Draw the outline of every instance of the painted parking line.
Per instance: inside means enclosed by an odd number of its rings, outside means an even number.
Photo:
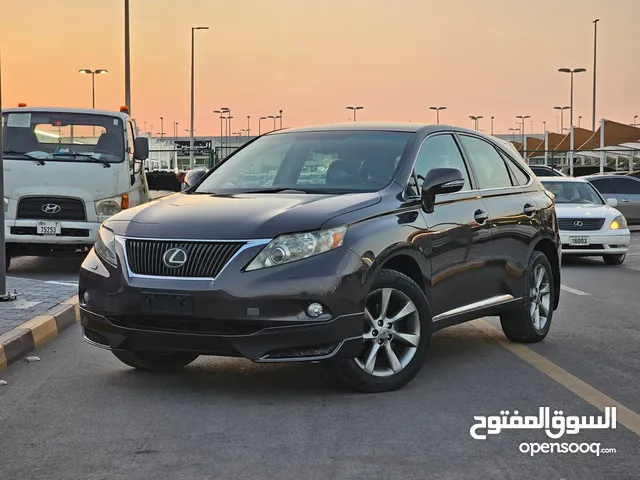
[[[59,285],[74,286],[78,286],[78,282],[73,282],[55,281],[47,281],[44,283]]]
[[[604,411],[606,407],[616,407],[618,422],[640,437],[640,415],[611,398],[568,372],[523,344],[519,343],[513,343],[507,340],[501,331],[494,327],[484,320],[473,320],[471,324],[512,353],[552,379],[565,388],[600,410]]]
[[[561,289],[568,292],[572,293],[576,295],[585,296],[590,296],[591,294],[563,285],[561,285]]]

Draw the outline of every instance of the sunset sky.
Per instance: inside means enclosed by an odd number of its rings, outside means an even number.
[[[516,115],[532,115],[534,133],[542,131],[543,120],[550,131],[556,131],[556,105],[569,105],[569,75],[556,72],[559,67],[584,67],[589,71],[575,76],[575,125],[582,114],[582,127],[591,125],[593,50],[593,20],[598,17],[598,87],[597,116],[630,124],[640,112],[640,72],[638,20],[640,16],[640,0],[321,0],[131,0],[132,112],[141,129],[146,121],[158,133],[163,115],[165,133],[172,135],[175,120],[183,136],[189,127],[191,26],[208,25],[210,30],[196,32],[196,136],[219,134],[220,122],[211,111],[229,106],[234,117],[233,131],[246,127],[246,116],[251,115],[252,133],[257,133],[257,118],[284,111],[284,127],[316,123],[341,122],[351,117],[346,105],[362,105],[358,119],[435,122],[435,114],[428,106],[445,105],[440,122],[473,127],[468,115],[483,115],[479,128],[489,131],[489,117],[495,116],[495,132],[504,133],[516,125]],[[106,68],[110,73],[96,78],[96,107],[117,110],[124,101],[123,0],[0,0],[0,51],[2,55],[3,108],[17,104],[91,107],[91,78],[77,73],[80,68]]]

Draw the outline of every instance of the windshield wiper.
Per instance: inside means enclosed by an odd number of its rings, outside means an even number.
[[[104,168],[110,168],[111,166],[110,162],[96,158],[88,154],[81,153],[77,153],[73,152],[75,153],[54,153],[53,155],[54,157],[59,156],[67,156],[75,158],[77,157],[81,157],[89,159],[96,163],[100,163],[104,165]]]
[[[3,150],[3,154],[18,155],[28,159],[33,160],[37,162],[41,165],[45,165],[45,164],[44,160],[25,153],[13,150]]]

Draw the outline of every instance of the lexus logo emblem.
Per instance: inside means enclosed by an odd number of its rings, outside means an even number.
[[[170,248],[164,252],[162,259],[165,266],[169,268],[178,268],[183,266],[187,261],[187,255],[186,251],[180,248]]]
[[[574,224],[574,226],[578,227],[582,227],[584,225],[582,221],[575,221]]]
[[[62,210],[60,206],[56,204],[50,203],[43,205],[41,209],[44,213],[49,214],[57,214]]]

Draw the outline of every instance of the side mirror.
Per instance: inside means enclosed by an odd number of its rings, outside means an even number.
[[[184,182],[187,186],[188,187],[192,187],[196,185],[202,178],[207,172],[204,170],[191,170],[186,174]]]
[[[618,206],[618,200],[615,198],[607,198],[606,201],[607,205],[611,206],[609,207],[617,208]]]
[[[148,138],[144,137],[137,137],[134,141],[134,158],[137,160],[141,160],[143,161],[148,159],[149,153],[149,143]]]
[[[437,195],[449,193],[454,193],[461,190],[464,187],[465,181],[459,169],[454,168],[437,168],[429,171],[422,185],[421,196],[422,206],[426,213],[431,213],[434,211],[435,199]]]

